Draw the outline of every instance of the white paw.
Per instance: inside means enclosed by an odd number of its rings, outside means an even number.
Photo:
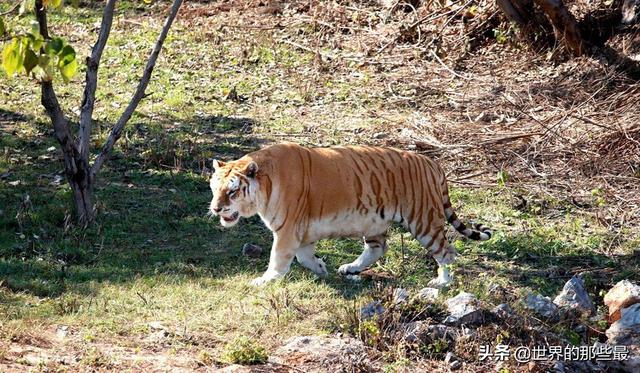
[[[261,276],[262,277],[258,277],[252,280],[250,283],[252,286],[259,287],[265,285],[269,280]]]
[[[338,269],[338,273],[345,275],[352,274],[357,274],[361,272],[361,269],[351,263],[347,264],[345,264],[340,266]]]
[[[283,277],[286,273],[280,273],[276,271],[268,270],[260,277],[256,278],[255,279],[251,281],[251,285],[254,286],[262,286],[270,282],[279,278]]]
[[[447,279],[446,279],[438,277],[429,281],[427,285],[429,287],[439,289],[443,288],[447,286],[451,283],[451,278]]]

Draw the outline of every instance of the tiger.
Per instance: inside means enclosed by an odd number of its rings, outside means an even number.
[[[437,262],[437,276],[428,282],[429,287],[446,287],[453,279],[449,268],[457,253],[446,237],[445,219],[461,234],[469,239],[483,241],[491,238],[492,230],[480,224],[475,224],[470,228],[459,220],[451,205],[445,173],[438,163],[423,155],[393,148],[366,146],[344,146],[308,148],[294,143],[282,143],[263,148],[233,161],[212,160],[213,171],[209,183],[213,195],[209,208],[209,215],[218,216],[223,227],[231,227],[237,224],[241,217],[247,218],[257,214],[274,235],[267,270],[250,284],[259,286],[283,277],[290,269],[293,259],[323,279],[328,275],[326,263],[316,253],[315,245],[320,239],[346,237],[363,237],[364,249],[357,259],[338,268],[338,273],[344,275],[356,275],[372,265],[388,251],[387,232],[392,223],[398,223],[411,233]]]

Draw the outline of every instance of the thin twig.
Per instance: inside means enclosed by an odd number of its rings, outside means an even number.
[[[145,96],[145,91],[150,79],[158,57],[171,26],[184,0],[174,0],[173,5],[155,44],[137,88],[129,104],[112,130],[100,153],[96,159],[91,169],[91,174],[94,178],[102,165],[109,156],[112,149],[115,143],[120,137],[124,127],[133,114],[142,98]]]

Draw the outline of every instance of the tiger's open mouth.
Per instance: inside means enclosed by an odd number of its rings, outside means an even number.
[[[235,221],[239,218],[239,214],[237,211],[232,214],[232,215],[228,217],[224,216],[221,216],[221,217],[226,223],[230,223]]]

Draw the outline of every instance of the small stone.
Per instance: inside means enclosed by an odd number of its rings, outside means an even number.
[[[512,315],[513,311],[509,305],[505,303],[503,303],[498,305],[491,310],[492,313],[500,318],[506,318]]]
[[[340,338],[333,336],[299,336],[290,338],[285,345],[275,350],[269,357],[269,362],[273,364],[278,364],[287,366],[287,372],[290,367],[294,367],[296,371],[301,371],[310,372],[321,371],[333,372],[342,371],[345,366],[351,367],[356,366],[360,367],[363,371],[373,371],[372,365],[368,358],[369,353],[367,348],[362,341],[352,338]],[[318,367],[323,367],[319,371]]]
[[[462,365],[462,364],[458,359],[450,364],[450,368],[451,370],[455,370],[459,369]]]
[[[68,335],[68,331],[69,329],[67,325],[59,325],[56,331],[56,336],[60,339],[64,339]]]
[[[387,137],[387,133],[382,132],[378,132],[378,133],[373,134],[373,138],[376,139],[382,139],[386,137]]]
[[[541,295],[537,294],[529,293],[526,297],[524,302],[524,306],[529,309],[547,318],[555,318],[558,314],[558,307],[553,303],[549,297],[545,297]]]
[[[384,308],[381,303],[380,301],[374,301],[362,307],[360,312],[362,321],[363,320],[367,320],[372,318],[377,315],[381,314],[384,312]]]
[[[161,322],[157,321],[152,321],[147,324],[151,330],[167,330],[167,329]]]
[[[257,245],[247,243],[243,246],[242,250],[242,254],[251,258],[256,258],[260,257],[263,251],[262,247],[261,247]]]
[[[560,307],[577,311],[583,314],[587,314],[591,315],[595,312],[595,308],[585,288],[583,280],[578,276],[573,276],[570,280],[566,282],[560,294],[554,299],[553,303]]]
[[[397,305],[403,304],[407,302],[409,298],[409,293],[406,289],[402,288],[395,288],[393,294],[393,302],[396,306]]]
[[[416,321],[402,324],[398,331],[397,337],[409,343],[430,343],[434,341],[443,339],[447,341],[452,342],[457,339],[459,335],[456,328],[441,324],[430,325],[428,321]]]
[[[479,307],[479,300],[471,293],[462,292],[452,298],[448,299],[446,303],[450,315],[446,317],[443,323],[447,325],[474,324],[482,323],[484,320],[484,316],[482,311]]]
[[[429,287],[425,287],[419,291],[418,296],[419,299],[426,302],[434,302],[437,298],[439,294],[439,289]]]
[[[620,310],[624,308],[640,302],[640,286],[634,284],[627,280],[622,280],[615,285],[604,297],[604,303],[609,309],[609,318],[610,322],[614,322],[621,318]]]
[[[451,352],[447,352],[446,356],[445,354],[444,362],[449,364],[457,360],[457,357]]]

